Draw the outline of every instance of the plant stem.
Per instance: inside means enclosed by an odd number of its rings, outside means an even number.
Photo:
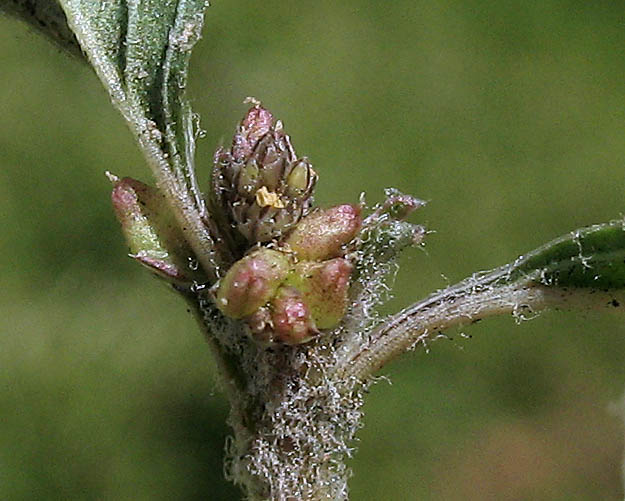
[[[510,313],[518,319],[523,319],[547,308],[566,309],[586,309],[609,308],[622,303],[625,296],[622,291],[589,289],[584,290],[553,287],[543,285],[529,278],[510,284],[498,285],[510,267],[506,266],[485,275],[470,278],[456,285],[434,294],[422,301],[390,317],[370,334],[369,342],[336,361],[336,378],[365,380],[388,362],[402,353],[428,341],[444,330],[473,323],[488,317]]]
[[[188,295],[189,300],[214,355],[231,408],[228,421],[233,430],[233,438],[227,443],[226,466],[227,478],[241,487],[249,501],[347,500],[347,481],[351,472],[344,461],[352,454],[353,437],[360,426],[363,386],[329,379],[327,369],[337,357],[333,346],[318,340],[304,345],[292,346],[283,345],[261,346],[249,337],[241,322],[227,319],[216,310],[213,303],[198,296]]]

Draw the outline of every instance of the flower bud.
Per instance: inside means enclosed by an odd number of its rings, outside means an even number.
[[[321,210],[316,210],[301,220],[285,241],[301,260],[321,260],[341,256],[343,252],[343,246],[349,242],[357,235],[362,223],[360,207],[347,204]]]
[[[351,263],[345,258],[336,258],[318,263],[310,262],[299,263],[289,275],[286,283],[297,288],[300,292],[309,309],[316,326],[320,329],[326,329],[334,327],[343,319],[348,303],[348,296],[350,277],[353,268]]]
[[[312,195],[317,176],[309,162],[304,158],[298,159],[288,136],[283,131],[281,122],[275,122],[271,113],[257,102],[248,112],[237,129],[230,150],[221,149],[216,153],[212,179],[213,202],[214,208],[234,233],[234,240],[244,241],[246,248],[258,242],[267,242],[280,237],[292,229],[308,211],[312,203]]]
[[[274,342],[273,323],[270,310],[267,306],[263,306],[246,318],[246,322],[249,328],[252,338],[256,341],[262,344],[270,344]]]
[[[290,265],[288,256],[281,252],[265,248],[260,248],[236,262],[219,282],[214,286],[213,291],[217,307],[226,315],[232,318],[241,318],[249,315],[269,301],[275,294],[277,289],[287,276]]]
[[[417,209],[425,205],[425,202],[410,195],[403,194],[398,189],[389,188],[385,190],[386,200],[381,204],[377,205],[374,212],[366,218],[359,236],[358,248],[361,253],[373,257],[377,263],[387,263],[393,260],[406,248],[417,246],[421,244],[426,234],[426,229],[422,226],[410,223],[404,220]]]
[[[203,277],[189,264],[194,262],[193,254],[177,225],[174,217],[166,203],[163,195],[159,190],[131,178],[120,179],[115,176],[108,174],[114,185],[112,193],[112,201],[117,218],[121,224],[123,233],[129,245],[131,256],[162,278],[179,285],[189,285],[194,281],[202,281]]]
[[[298,290],[292,287],[286,286],[282,286],[278,291],[271,303],[273,330],[273,340],[290,345],[295,345],[304,343],[310,340],[319,333],[311,316],[310,311]]]

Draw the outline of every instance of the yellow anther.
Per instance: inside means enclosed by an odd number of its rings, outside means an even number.
[[[271,192],[264,186],[257,190],[255,195],[256,203],[261,207],[268,207],[268,206],[279,209],[285,208],[285,204],[280,198],[278,194],[274,192]]]

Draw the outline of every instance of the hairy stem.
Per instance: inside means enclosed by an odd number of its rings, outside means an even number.
[[[215,362],[217,366],[217,376],[225,394],[229,399],[232,408],[238,407],[243,398],[245,388],[241,373],[234,360],[226,352],[216,337],[213,331],[214,327],[212,323],[206,318],[206,306],[203,300],[196,295],[183,290],[182,294],[186,301],[197,322],[199,327],[205,338],[214,357]]]
[[[336,376],[341,379],[352,379],[365,380],[388,362],[404,352],[428,341],[443,330],[473,323],[488,317],[505,314],[512,314],[520,319],[548,308],[573,309],[612,308],[620,306],[625,296],[622,291],[605,289],[570,289],[563,287],[553,287],[528,278],[511,284],[501,284],[509,270],[507,266],[485,275],[473,277],[437,293],[390,317],[372,332],[368,342],[337,362]]]

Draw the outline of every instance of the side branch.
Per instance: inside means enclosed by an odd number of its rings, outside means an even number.
[[[473,323],[488,317],[503,314],[511,314],[520,319],[548,308],[565,309],[575,309],[622,308],[625,303],[625,292],[618,290],[576,289],[553,287],[528,279],[509,284],[502,284],[506,269],[500,269],[479,279],[472,278],[439,292],[391,317],[372,332],[368,342],[355,353],[337,363],[337,376],[342,379],[353,379],[364,380],[399,355],[422,344],[444,330]]]

